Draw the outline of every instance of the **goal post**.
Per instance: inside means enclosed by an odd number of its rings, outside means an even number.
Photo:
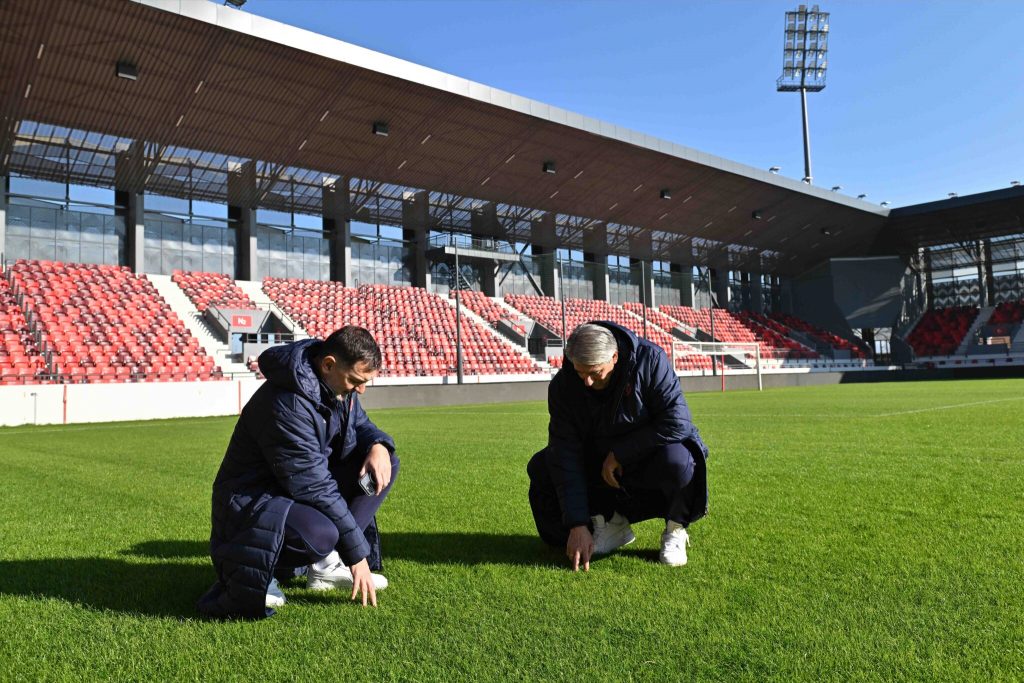
[[[673,341],[671,355],[672,367],[676,370],[686,369],[688,357],[694,365],[701,364],[700,357],[709,357],[714,365],[720,371],[725,391],[725,378],[727,367],[732,366],[733,372],[747,370],[752,370],[756,374],[758,391],[763,390],[761,347],[757,342],[695,342]]]

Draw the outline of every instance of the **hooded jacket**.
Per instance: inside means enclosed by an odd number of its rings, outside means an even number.
[[[695,465],[693,480],[686,490],[689,494],[687,521],[692,522],[704,516],[707,510],[706,459],[708,452],[694,424],[679,382],[664,351],[656,345],[611,322],[592,321],[612,331],[617,341],[618,359],[607,392],[595,415],[592,393],[567,361],[549,384],[549,466],[563,513],[563,522],[567,528],[588,524],[589,519],[584,459],[596,453],[602,457],[610,450],[625,469],[637,464],[655,447],[672,443],[684,443],[694,457]]]
[[[349,457],[364,457],[374,444],[381,443],[394,453],[394,441],[370,421],[354,392],[340,402],[314,372],[312,362],[322,342],[310,339],[268,349],[259,358],[259,367],[267,379],[242,410],[213,486],[212,507],[211,555],[219,580],[200,600],[198,610],[211,617],[261,618],[275,613],[265,606],[265,595],[284,542],[284,523],[293,501],[314,507],[334,523],[339,532],[338,553],[349,567],[370,555],[371,549],[355,522],[331,472],[331,465]]]

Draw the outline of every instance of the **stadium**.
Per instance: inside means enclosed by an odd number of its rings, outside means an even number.
[[[0,461],[5,469],[0,574],[0,677],[6,680],[366,677],[379,680],[820,680],[1016,680],[1024,677],[1021,505],[1024,362],[1024,187],[1012,186],[892,209],[815,184],[746,165],[246,12],[242,7],[184,0],[3,0],[0,78],[0,336]],[[376,422],[393,434],[403,455],[403,478],[379,522],[391,586],[375,612],[296,587],[276,618],[257,623],[202,621],[193,605],[214,576],[209,560],[210,485],[238,414],[264,381],[256,358],[269,347],[328,334],[347,323],[370,329],[383,351],[383,368],[362,400]],[[695,529],[693,559],[682,573],[659,571],[654,528],[640,527],[637,545],[576,576],[537,540],[526,498],[526,461],[547,439],[547,385],[561,367],[568,333],[589,320],[610,320],[664,349],[710,447],[711,514]]]

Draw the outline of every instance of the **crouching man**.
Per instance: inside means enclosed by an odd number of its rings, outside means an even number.
[[[704,516],[707,510],[706,449],[694,424],[677,378],[662,348],[613,323],[597,321],[578,326],[565,345],[566,362],[549,385],[549,438],[547,447],[533,456],[528,465],[530,503],[539,534],[548,545],[564,547],[573,569],[589,570],[591,555],[609,553],[636,540],[629,524],[657,517],[666,520],[659,557],[662,563],[677,567],[687,563],[688,525]]]
[[[260,369],[267,379],[241,412],[213,487],[211,555],[219,579],[197,604],[201,613],[214,618],[263,618],[286,601],[274,577],[293,577],[304,568],[309,588],[320,590],[335,588],[351,589],[351,598],[377,606],[376,592],[387,586],[385,577],[370,572],[381,565],[375,515],[390,490],[399,468],[393,440],[370,421],[357,399],[382,366],[380,349],[367,329],[346,325],[322,341],[311,339],[271,348],[259,356]]]

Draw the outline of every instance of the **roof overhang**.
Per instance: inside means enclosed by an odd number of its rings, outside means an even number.
[[[885,228],[879,248],[898,253],[907,253],[918,248],[948,244],[956,244],[1014,234],[1024,233],[1024,186],[1016,186],[1007,188],[893,209]]]
[[[194,181],[153,178],[175,161],[175,151],[194,151],[226,179],[219,185],[211,181],[210,197],[227,197],[227,175],[249,160],[259,164],[262,183],[253,194],[232,199],[259,205],[289,177],[315,189],[329,178],[357,179],[367,193],[392,187],[395,201],[417,189],[463,198],[469,207],[487,202],[552,214],[590,226],[601,225],[627,240],[642,234],[655,237],[655,257],[686,253],[704,262],[795,274],[827,258],[865,254],[877,240],[888,211],[874,205],[323,36],[213,3],[188,0],[8,0],[1,5],[0,87],[4,132],[0,145],[0,170],[52,176],[63,163],[45,150],[58,130],[74,150],[75,164],[88,164],[91,144],[113,159],[135,145],[145,159],[116,171],[121,182],[170,194],[196,191]],[[114,66],[123,60],[137,67],[137,81],[117,77]],[[387,137],[373,134],[374,121],[388,122]],[[316,197],[293,209],[314,212]],[[542,172],[545,161],[555,161],[557,173]],[[111,160],[99,183],[112,182]]]

